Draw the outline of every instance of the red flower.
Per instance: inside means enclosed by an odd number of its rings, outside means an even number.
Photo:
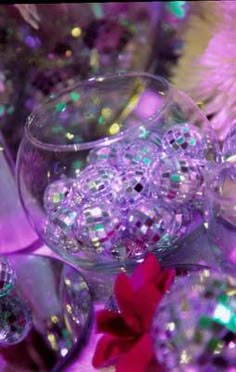
[[[149,332],[154,314],[157,306],[165,292],[169,289],[175,275],[175,270],[167,269],[162,270],[157,260],[153,254],[149,254],[142,264],[138,265],[130,278],[124,273],[118,275],[115,284],[114,292],[120,312],[106,310],[102,310],[97,313],[97,331],[101,333],[105,333],[98,342],[93,359],[93,366],[96,368],[102,368],[111,365],[115,365],[117,372],[149,372],[160,371],[160,367],[155,360],[153,350],[152,340]]]

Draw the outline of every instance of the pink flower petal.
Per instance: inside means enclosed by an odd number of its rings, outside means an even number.
[[[109,335],[106,335],[101,337],[97,344],[95,352],[92,361],[93,366],[96,368],[102,368],[116,363],[118,357],[119,357],[123,354],[127,353],[130,348],[131,348],[133,343],[129,342],[123,342],[123,340]]]
[[[136,295],[131,285],[129,278],[123,273],[119,274],[115,283],[115,287],[114,291],[118,304],[120,310],[123,318],[128,327],[138,334],[141,329],[141,325],[139,317],[139,313],[137,308]]]
[[[116,372],[155,372],[159,372],[158,365],[159,364],[155,364],[154,360],[153,345],[151,337],[149,334],[145,334],[126,354],[122,354],[119,359],[116,366]],[[153,369],[154,365],[157,368]]]
[[[163,294],[159,292],[153,283],[151,283],[144,286],[138,291],[137,290],[136,299],[136,306],[141,324],[141,332],[139,333],[144,333],[150,330],[150,328],[153,318],[154,314],[159,303],[163,296]]]
[[[149,253],[141,264],[138,264],[135,269],[131,276],[131,282],[135,290],[142,286],[145,283],[154,281],[159,277],[160,271],[160,266],[158,261],[154,254],[150,253]]]
[[[133,336],[132,331],[126,324],[121,314],[118,313],[113,311],[105,310],[100,310],[102,311],[97,312],[96,316],[97,326],[97,332],[102,333],[108,333],[111,335],[119,337],[128,338],[132,338]]]
[[[174,269],[163,269],[160,274],[160,276],[158,282],[157,281],[156,285],[159,291],[164,294],[165,292],[169,290],[172,284],[175,277],[176,273]]]

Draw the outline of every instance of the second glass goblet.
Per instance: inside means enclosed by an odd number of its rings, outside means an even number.
[[[236,190],[236,163],[227,162],[222,164],[214,170],[214,172],[209,173],[207,180],[208,186],[206,194],[206,209],[205,214],[207,225],[208,236],[221,268],[228,271],[233,274],[235,273],[236,257],[236,198],[235,194]]]

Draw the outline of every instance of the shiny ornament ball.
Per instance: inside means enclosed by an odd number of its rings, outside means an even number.
[[[163,138],[163,147],[168,151],[176,152],[190,155],[195,156],[202,152],[202,133],[196,128],[186,123],[184,124],[178,124],[169,129],[164,133]]]
[[[66,182],[63,180],[59,180],[49,184],[45,191],[44,196],[44,207],[46,211],[51,212],[49,211],[54,211],[60,206],[61,206],[68,196],[70,192],[71,187],[71,183]]]
[[[122,187],[120,191],[117,195],[117,201],[121,209],[124,211],[128,210],[130,207],[144,197],[148,197],[151,196],[151,188],[150,181],[148,178],[146,170],[141,167],[135,166],[133,167],[129,167],[120,173],[120,178]]]
[[[200,164],[198,160],[181,156],[183,157],[167,157],[163,158],[156,162],[151,175],[153,186],[154,192],[157,196],[163,200],[168,203],[179,205],[185,204],[189,202],[196,196],[198,191],[203,183],[203,177]]]
[[[49,246],[53,246],[56,251],[61,252],[66,252],[71,254],[79,252],[81,249],[81,245],[76,239],[72,231],[67,232],[60,226],[56,225],[53,221],[49,220],[50,221],[46,221],[44,231],[44,239]]]
[[[220,151],[214,132],[209,129],[207,132],[203,133],[197,127],[190,124],[185,123],[175,125],[166,131],[163,136],[162,141],[163,150],[169,153],[174,153],[181,154],[196,158],[200,158],[205,159],[209,161],[215,161],[219,155]]]
[[[101,198],[100,197],[97,201],[84,203],[78,214],[74,228],[74,233],[76,238],[85,249],[88,254],[93,253],[102,253],[110,255],[112,248],[116,241],[118,241],[121,235],[122,225],[120,210],[114,205]]]
[[[183,277],[178,277],[158,307],[153,321],[152,334],[156,356],[165,371],[200,371],[207,372],[234,371],[236,367],[236,279],[225,274],[207,270],[191,273]]]
[[[130,237],[131,238],[140,242],[144,244],[148,249],[152,249],[158,247],[166,246],[171,244],[175,238],[175,233],[179,228],[178,223],[175,217],[175,213],[160,204],[156,204],[156,200],[143,198],[143,199],[132,207],[129,211],[127,217],[127,230]]]
[[[119,147],[119,163],[122,168],[127,168],[131,166],[137,166],[141,168],[145,169],[149,168],[158,157],[159,154],[157,146],[147,139],[138,139],[134,142],[130,142],[124,143]]]
[[[71,209],[64,207],[51,214],[46,220],[44,228],[44,238],[47,244],[52,245],[55,249],[59,251],[63,251],[71,253],[76,253],[81,249],[81,245],[76,239],[74,235],[73,229],[77,216],[77,212]]]
[[[118,173],[114,167],[107,165],[92,164],[85,168],[80,174],[77,181],[81,192],[84,197],[88,200],[93,200],[101,197],[111,199],[115,196],[120,183]],[[116,182],[113,182],[115,178]]]
[[[147,249],[145,245],[137,239],[131,236],[125,232],[119,241],[115,244],[114,245],[111,252],[112,253],[112,257],[119,260],[124,260],[132,258],[138,258],[142,256],[146,253]]]
[[[82,201],[82,197],[79,191],[78,183],[73,179],[66,178],[59,180],[53,182],[48,185],[45,191],[43,200],[45,209],[49,214],[56,211],[59,207],[66,206],[66,205],[71,207],[79,205]]]
[[[15,282],[15,272],[8,259],[4,257],[1,257],[0,260],[0,298],[6,295],[13,289]]]
[[[31,312],[25,303],[18,297],[14,296],[8,296],[0,298],[0,346],[8,346],[16,344],[22,341],[27,335],[31,328],[32,320]]]

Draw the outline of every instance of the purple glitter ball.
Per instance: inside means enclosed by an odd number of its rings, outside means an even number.
[[[113,257],[120,260],[125,260],[131,258],[138,258],[144,255],[146,251],[147,250],[145,245],[141,242],[131,237],[122,236],[122,237],[118,243],[114,244],[114,245],[111,252]]]
[[[65,231],[59,226],[51,222],[46,224],[45,230],[44,234],[46,243],[50,246],[54,246],[52,247],[59,252],[66,252],[70,254],[78,253],[82,249],[81,245],[75,238],[72,232],[68,233],[70,232],[65,233]]]
[[[122,188],[121,187],[120,193],[117,194],[117,201],[120,206],[122,210],[126,211],[132,205],[144,197],[149,197],[151,194],[150,183],[146,172],[143,168],[137,167],[130,167],[121,172],[120,176]]]
[[[61,251],[72,253],[78,252],[81,248],[81,245],[76,239],[73,232],[73,227],[75,223],[77,217],[77,213],[71,209],[65,208],[61,208],[58,210],[49,216],[49,217],[46,221],[43,234],[46,243],[50,246],[52,245],[56,250]]]
[[[9,260],[5,257],[1,257],[0,262],[0,298],[6,295],[13,289],[15,282],[16,277],[15,276],[15,272]]]
[[[142,139],[138,139],[134,142],[130,142],[124,143],[120,146],[118,156],[119,154],[119,163],[122,168],[127,168],[131,166],[137,166],[146,169],[152,165],[157,158],[159,154],[157,146],[151,142],[147,140]]]
[[[138,241],[143,243],[148,249],[152,249],[156,247],[169,246],[175,239],[175,234],[179,228],[174,212],[161,205],[156,203],[156,200],[142,198],[140,202],[136,204],[129,210],[127,218],[127,230],[130,237]]]
[[[81,192],[87,200],[100,198],[101,197],[109,199],[109,200],[113,198],[119,190],[121,186],[120,184],[118,172],[114,167],[101,164],[102,165],[96,164],[98,165],[92,164],[85,168],[80,174],[77,180]],[[115,178],[116,182],[113,182]]]
[[[86,251],[89,255],[91,252],[100,254],[104,252],[109,254],[110,256],[113,245],[120,239],[121,233],[123,227],[122,225],[120,211],[112,204],[100,198],[99,201],[85,203],[79,211],[74,230],[75,235],[80,244],[84,246]]]
[[[138,166],[144,168],[148,168],[156,159],[158,155],[158,148],[155,144],[150,141],[146,139],[137,139],[135,142],[121,141],[118,143],[111,144],[111,146],[98,149],[92,150],[89,155],[89,159],[88,159],[90,163],[101,162],[107,162],[119,170],[127,168],[130,166]]]
[[[21,342],[27,335],[31,328],[32,322],[32,318],[31,313],[29,309],[25,303],[19,298],[15,296],[6,296],[1,298],[0,303],[0,346],[8,346],[16,344]]]
[[[65,178],[65,179],[58,180],[49,184],[45,191],[43,200],[45,209],[49,214],[56,211],[59,208],[66,205],[71,207],[79,205],[82,201],[82,197],[79,191],[79,185],[77,181],[78,180]]]
[[[175,157],[169,158],[165,157],[155,163],[155,166],[154,166],[150,176],[152,180],[154,193],[157,197],[168,203],[179,205],[187,203],[195,197],[203,182],[203,178],[198,160],[185,157]]]
[[[200,371],[207,372],[234,371],[236,366],[236,279],[225,274],[220,273],[207,270],[203,270],[198,272],[192,273],[184,277],[177,277],[169,292],[166,295],[158,307],[154,319],[151,333],[153,338],[157,358],[165,371],[192,371],[196,372]]]
[[[71,182],[65,182],[65,180],[59,180],[49,184],[45,191],[44,196],[44,206],[46,211],[50,212],[55,211],[58,207],[62,205],[62,204],[67,198],[70,192],[71,186]]]
[[[71,230],[77,216],[77,213],[74,211],[70,209],[65,208],[61,208],[55,213],[51,215],[51,219],[54,224],[57,225],[63,229],[65,233],[67,233]]]
[[[192,157],[203,158],[205,153],[207,152],[208,145],[206,141],[198,128],[186,123],[184,124],[179,124],[174,126],[164,133],[162,140],[162,145],[164,150],[168,153],[173,153],[173,152],[181,154],[188,155]]]

